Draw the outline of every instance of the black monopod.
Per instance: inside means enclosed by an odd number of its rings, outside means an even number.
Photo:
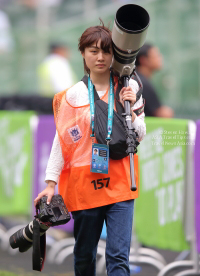
[[[129,4],[123,6],[118,9],[116,15],[112,32],[113,52],[114,56],[111,67],[113,71],[121,80],[123,87],[129,86],[129,81],[130,77],[134,74],[138,80],[141,89],[142,89],[142,85],[140,80],[135,71],[135,60],[138,53],[140,49],[144,44],[146,37],[148,26],[149,28],[150,18],[148,12],[142,7],[138,5],[133,4]],[[136,151],[137,142],[136,141],[136,134],[132,126],[132,115],[129,101],[125,101],[124,107],[125,111],[123,115],[125,118],[125,126],[127,135],[126,137],[127,149],[130,159],[131,188],[132,191],[138,190],[135,183],[134,172],[134,165],[133,156]]]

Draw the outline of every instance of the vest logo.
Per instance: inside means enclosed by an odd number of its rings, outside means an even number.
[[[78,142],[82,137],[82,134],[80,129],[78,125],[77,125],[73,127],[68,129],[68,132],[70,136],[74,143]]]

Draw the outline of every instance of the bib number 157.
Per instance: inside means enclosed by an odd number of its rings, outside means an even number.
[[[107,188],[110,182],[110,177],[107,178],[99,179],[91,181],[91,182],[94,186],[94,190],[101,189],[104,187]]]

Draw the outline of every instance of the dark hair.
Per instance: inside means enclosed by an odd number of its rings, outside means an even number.
[[[148,56],[148,52],[152,47],[153,49],[154,45],[150,43],[145,43],[141,48],[138,54],[137,55],[135,64],[136,66],[140,66],[141,65],[140,62],[140,57],[145,56],[147,57]]]
[[[102,25],[90,27],[85,30],[79,39],[78,50],[82,53],[84,52],[85,48],[90,46],[94,43],[96,43],[97,44],[99,40],[101,40],[101,44],[100,46],[103,51],[107,53],[110,53],[112,42],[111,32],[109,28],[105,27],[103,22],[100,18],[100,21]],[[86,64],[85,61],[84,59],[84,70],[88,73],[89,73],[89,69]]]
[[[68,48],[66,47],[68,46],[63,43],[57,43],[55,42],[54,44],[54,42],[50,44],[49,47],[49,52],[52,53],[56,51],[57,49],[64,48]]]

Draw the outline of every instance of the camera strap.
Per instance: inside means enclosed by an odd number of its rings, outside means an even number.
[[[40,225],[37,219],[34,219],[33,222],[33,249],[32,258],[33,270],[40,271],[43,269],[45,259],[46,251],[46,231],[41,237],[40,234],[41,234],[40,229]]]

